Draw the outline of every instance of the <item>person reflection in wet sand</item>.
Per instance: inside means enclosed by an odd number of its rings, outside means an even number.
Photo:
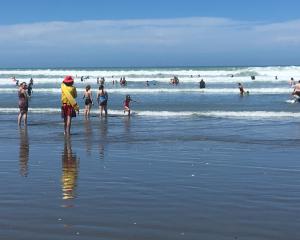
[[[127,137],[129,137],[130,131],[130,118],[124,118],[124,128],[126,136]]]
[[[62,154],[62,180],[61,178],[62,184],[62,198],[65,200],[71,199],[75,198],[75,192],[77,184],[78,168],[78,162],[76,154],[75,155],[72,151],[71,140],[68,136],[67,138],[66,136],[64,146],[64,150]]]
[[[91,155],[92,143],[92,132],[91,123],[89,119],[87,119],[84,121],[85,133],[85,138],[86,150],[88,155]]]
[[[24,177],[27,177],[28,175],[28,169],[29,151],[29,144],[27,128],[26,126],[24,129],[20,129],[19,131],[20,135],[20,142],[19,157],[20,175]]]
[[[104,159],[104,155],[105,151],[104,147],[105,143],[107,140],[107,132],[108,128],[107,125],[108,123],[107,118],[103,118],[105,119],[101,119],[100,124],[100,131],[99,148],[99,153],[100,159]]]

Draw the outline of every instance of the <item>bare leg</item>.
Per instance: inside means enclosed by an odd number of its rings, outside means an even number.
[[[124,107],[124,113],[127,112],[128,112],[128,117],[130,114],[130,108],[126,107]]]
[[[105,113],[105,117],[107,117],[107,105],[105,105],[104,108]]]
[[[21,122],[23,114],[20,112],[19,111],[18,120],[18,124],[20,127],[21,123]]]
[[[66,136],[67,132],[67,118],[65,115],[64,120],[64,133]]]
[[[93,104],[89,104],[88,107],[88,109],[87,116],[90,117],[90,113],[92,105]]]
[[[67,119],[66,124],[67,135],[70,135],[71,123],[71,116],[67,116],[66,121]]]
[[[27,126],[27,113],[28,112],[24,113],[24,119],[23,117],[24,122],[24,126]]]
[[[104,106],[100,106],[100,115],[102,118],[104,107]]]
[[[102,108],[103,107],[99,106],[99,113],[100,111],[99,117],[103,116],[102,115]]]
[[[84,114],[86,120],[88,116],[88,105],[85,105]]]
[[[89,107],[91,106],[87,105],[86,106],[86,120],[89,116]]]

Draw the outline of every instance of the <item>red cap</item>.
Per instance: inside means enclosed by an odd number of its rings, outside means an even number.
[[[73,77],[71,76],[66,76],[63,81],[65,83],[73,83],[74,81]]]

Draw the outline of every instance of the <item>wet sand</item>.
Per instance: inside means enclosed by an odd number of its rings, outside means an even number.
[[[129,239],[299,239],[300,187],[299,137],[300,129],[297,123],[249,121],[245,125],[244,121],[197,118],[181,119],[171,118],[111,117],[100,120],[94,116],[86,122],[81,116],[74,121],[72,137],[66,138],[62,133],[61,119],[55,115],[43,116],[39,114],[30,115],[28,129],[17,129],[14,115],[0,115],[0,151],[1,157],[0,184],[0,239]]]

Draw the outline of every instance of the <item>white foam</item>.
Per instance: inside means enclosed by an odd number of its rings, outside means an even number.
[[[238,112],[230,111],[212,111],[210,112],[206,112],[200,113],[200,116],[214,117],[227,118],[245,118],[250,119],[248,118],[255,119],[271,119],[294,118],[298,118],[300,117],[300,113],[288,112],[283,112],[255,111],[236,111]]]
[[[185,117],[196,116],[224,118],[233,118],[240,119],[244,118],[249,119],[272,119],[293,118],[298,118],[300,117],[300,113],[286,112],[279,112],[257,111],[208,111],[200,112],[201,111],[194,112],[192,111],[180,112],[158,111],[139,111],[141,112],[137,112],[137,115],[153,117]]]
[[[296,80],[300,79],[300,67],[290,66],[288,67],[259,67],[237,68],[199,68],[185,69],[179,68],[157,69],[149,69],[145,68],[137,69],[94,70],[87,69],[83,70],[70,69],[66,70],[52,69],[40,69],[32,70],[28,69],[20,70],[0,70],[0,85],[13,85],[12,77],[15,76],[20,82],[24,81],[28,82],[31,77],[34,78],[35,84],[48,84],[46,83],[58,84],[62,82],[64,76],[71,75],[75,77],[75,84],[96,84],[96,77],[106,77],[106,82],[110,83],[114,80],[118,81],[120,77],[125,76],[128,82],[139,82],[144,83],[147,81],[155,81],[158,83],[168,83],[173,76],[176,75],[180,78],[180,83],[192,83],[197,84],[202,77],[208,84],[213,85],[221,83],[235,84],[239,82],[246,83],[254,82],[250,77],[255,74],[256,78],[255,82],[279,83],[286,82],[292,77]],[[81,83],[80,79],[81,76],[89,76],[90,78]],[[274,79],[276,75],[279,79]],[[234,78],[230,76],[234,74]]]
[[[27,110],[31,113],[42,113],[49,114],[58,113],[62,110],[58,108],[30,108]],[[0,112],[3,113],[17,113],[19,112],[19,108],[0,108]]]
[[[166,118],[203,117],[223,118],[244,119],[257,119],[272,120],[289,119],[300,118],[300,113],[289,112],[263,111],[181,111],[177,112],[173,111],[133,111],[134,115],[142,117],[162,118]],[[57,114],[61,112],[60,108],[29,108],[29,113],[44,114]],[[109,116],[125,116],[123,110],[108,110]],[[19,109],[17,108],[0,108],[0,113],[18,113]],[[93,114],[97,114],[100,112],[94,109],[90,112]]]
[[[291,100],[286,100],[286,103],[288,103],[292,104],[299,103],[297,99],[289,99]]]
[[[91,79],[85,81],[88,82],[94,81],[98,77],[104,77],[111,81],[113,75],[114,79],[118,79],[122,76],[126,76],[128,80],[141,81],[151,80],[162,81],[164,82],[169,80],[172,76],[177,75],[181,81],[188,82],[192,82],[197,81],[194,79],[199,79],[198,75],[204,78],[211,79],[211,82],[250,81],[250,75],[256,75],[256,81],[268,81],[289,80],[292,76],[296,79],[300,78],[300,66],[287,66],[283,67],[277,66],[270,67],[224,68],[156,68],[150,69],[146,68],[134,69],[84,69],[80,70],[76,69],[67,69],[63,70],[59,69],[22,69],[0,70],[0,75],[11,76],[17,76],[17,78],[28,79],[32,77],[38,81],[44,82],[48,81],[55,82],[61,82],[65,75],[77,76],[77,80],[78,82],[81,76],[90,76]],[[278,76],[278,80],[275,80],[275,76]],[[229,77],[234,74],[234,78]]]
[[[238,88],[208,88],[204,89],[194,88],[183,88],[173,87],[175,88],[169,87],[171,88],[106,88],[108,93],[123,94],[155,94],[164,93],[168,94],[187,93],[212,94],[213,95],[239,94]],[[276,94],[290,94],[293,90],[290,88],[250,88],[245,90],[250,92],[251,95]],[[37,93],[58,94],[62,93],[60,88],[34,88],[32,92]],[[0,88],[0,93],[15,93],[18,91],[17,88]],[[85,88],[77,88],[77,92],[84,92]],[[93,91],[96,92],[96,90]]]

